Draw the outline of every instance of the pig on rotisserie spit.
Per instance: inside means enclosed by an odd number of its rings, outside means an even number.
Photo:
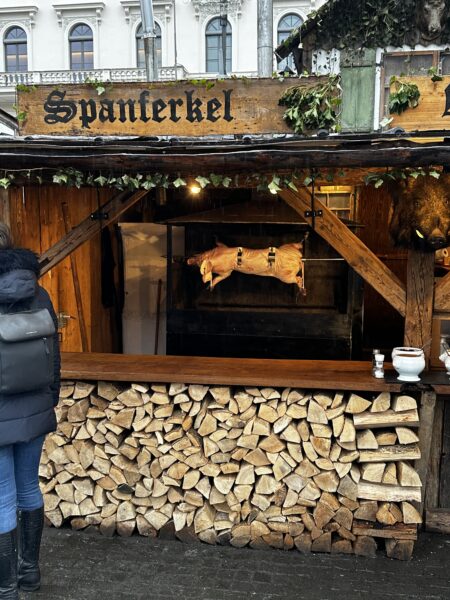
[[[230,276],[234,270],[242,273],[279,278],[283,283],[296,284],[302,294],[305,294],[302,254],[303,242],[282,245],[278,248],[272,247],[261,249],[251,249],[239,247],[229,247],[219,242],[215,248],[196,255],[187,260],[188,265],[194,265],[199,266],[203,282],[209,283],[211,290],[221,281]]]
[[[393,196],[393,208],[389,228],[392,239],[397,246],[408,248],[416,247],[430,251],[435,251],[450,245],[450,178],[446,175],[442,175],[439,179],[428,176],[420,176],[416,179],[409,178],[396,187]]]

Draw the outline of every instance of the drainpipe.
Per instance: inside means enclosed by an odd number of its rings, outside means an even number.
[[[158,78],[155,49],[155,38],[156,38],[154,22],[153,4],[152,0],[140,0],[140,1],[143,35],[147,81],[156,81]]]
[[[258,43],[258,75],[261,77],[271,77],[273,72],[273,0],[258,0],[257,11]]]

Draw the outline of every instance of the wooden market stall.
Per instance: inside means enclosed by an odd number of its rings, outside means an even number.
[[[448,394],[448,379],[443,373],[424,375],[422,385],[403,387],[389,369],[383,380],[372,378],[370,361],[339,360],[291,360],[288,349],[283,358],[239,356],[174,356],[122,355],[119,299],[111,301],[121,258],[110,226],[126,214],[129,221],[154,223],[170,227],[199,221],[199,204],[181,213],[179,205],[187,201],[178,190],[193,182],[212,188],[209,212],[243,204],[238,197],[214,203],[214,196],[237,193],[252,203],[261,182],[278,193],[263,200],[286,203],[302,228],[321,238],[351,269],[351,278],[362,277],[404,320],[404,336],[396,343],[424,347],[429,357],[433,310],[448,311],[449,275],[434,283],[434,254],[416,248],[408,251],[405,283],[363,241],[359,227],[349,226],[320,199],[320,187],[335,170],[343,171],[336,185],[357,186],[368,171],[396,167],[449,165],[450,149],[445,139],[411,140],[407,135],[343,135],[309,139],[288,134],[277,99],[287,83],[272,81],[220,81],[211,86],[190,82],[164,86],[115,86],[102,98],[92,86],[28,90],[20,95],[21,108],[30,115],[22,126],[22,138],[0,140],[0,164],[13,183],[1,197],[0,218],[10,223],[17,241],[39,252],[44,284],[50,291],[62,321],[63,373],[58,432],[47,439],[41,470],[48,522],[58,527],[67,522],[74,528],[96,527],[106,534],[173,534],[184,540],[194,537],[212,543],[372,555],[381,539],[390,557],[410,558],[421,517],[431,445],[436,394]],[[355,303],[346,306],[347,325],[354,333]],[[177,268],[169,246],[168,279]],[[295,295],[286,304],[294,315],[300,301]],[[377,193],[361,186],[359,202]],[[272,234],[262,228],[265,245],[272,246]],[[378,197],[385,213],[387,192],[382,189]],[[372,224],[387,229],[374,210]],[[276,346],[276,331],[267,329],[266,335]],[[105,185],[120,178],[119,191]],[[190,318],[185,310],[184,324],[189,330]],[[248,320],[254,315],[246,304]],[[187,277],[200,277],[194,269]],[[218,227],[227,221],[216,217]]]

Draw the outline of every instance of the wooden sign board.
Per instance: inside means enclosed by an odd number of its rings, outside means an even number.
[[[442,81],[436,82],[432,82],[430,76],[419,76],[410,78],[402,77],[401,80],[413,83],[418,86],[420,92],[419,105],[415,108],[409,108],[400,115],[390,115],[395,117],[389,127],[403,127],[405,131],[428,130],[443,130],[450,129],[450,76],[445,76]]]
[[[101,84],[106,90],[100,95],[93,84],[48,86],[37,86],[18,90],[18,112],[24,116],[20,129],[20,135],[121,136],[192,136],[277,133],[292,132],[283,119],[285,108],[278,105],[279,99],[287,88],[293,85],[292,80],[264,79],[228,79],[218,81],[150,83],[127,83]],[[301,83],[309,83],[305,77]],[[321,79],[314,78],[315,83]]]

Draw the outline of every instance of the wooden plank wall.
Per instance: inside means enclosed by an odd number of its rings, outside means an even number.
[[[36,187],[10,188],[10,223],[16,245],[27,247],[40,254],[57,242],[65,233],[62,204],[66,202],[72,227],[87,217],[109,198],[113,193],[108,190],[98,190],[47,186]],[[114,352],[114,330],[112,309],[104,309],[101,300],[101,240],[99,227],[99,235],[76,250],[74,254],[80,283],[83,313],[86,325],[88,351],[103,352]],[[62,312],[73,316],[61,331],[61,346],[63,351],[82,351],[79,320],[74,290],[74,283],[70,259],[67,258],[41,278],[41,283],[48,291],[54,304],[56,312]]]

